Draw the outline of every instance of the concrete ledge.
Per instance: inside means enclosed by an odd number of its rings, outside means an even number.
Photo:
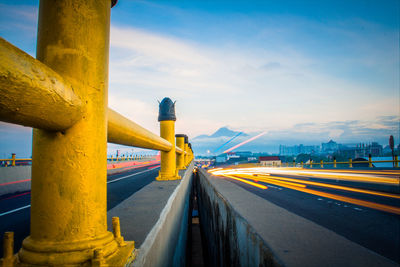
[[[183,180],[169,181],[154,181],[137,192],[117,206],[108,212],[109,228],[111,231],[111,217],[116,216],[120,217],[122,234],[126,240],[134,240],[137,251],[136,260],[129,266],[185,266],[185,259],[188,221],[189,201],[192,178],[193,162],[186,171],[179,172]]]
[[[275,205],[226,180],[211,175],[201,169],[196,179],[199,204],[201,226],[207,242],[208,252],[212,266],[302,266],[398,266],[397,264],[331,231]]]

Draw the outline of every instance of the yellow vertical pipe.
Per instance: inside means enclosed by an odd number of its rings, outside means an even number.
[[[23,241],[23,246],[19,253],[19,260],[26,265],[79,265],[93,258],[93,250],[101,248],[106,258],[117,250],[118,245],[115,241],[112,233],[107,231],[106,184],[106,144],[107,140],[106,123],[107,94],[108,86],[108,59],[111,0],[40,0],[37,50],[37,58],[77,86],[73,86],[75,92],[83,101],[85,110],[81,120],[65,131],[59,132],[34,129],[33,134],[32,181],[31,190],[31,221],[30,236]]]
[[[373,165],[372,164],[372,157],[370,153],[369,156],[368,160],[369,164],[369,166],[371,169]]]
[[[168,152],[161,151],[161,164],[159,174],[159,176],[155,179],[160,180],[175,180],[181,178],[177,175],[176,162],[176,155],[175,144],[175,121],[169,120],[160,121],[160,136],[168,141],[173,145],[170,151]]]
[[[186,141],[184,145],[185,150],[186,154],[185,152],[184,159],[184,165],[187,166],[188,166],[189,158],[189,151],[188,144]]]
[[[0,259],[0,266],[8,267],[10,266],[14,266],[14,232],[5,232],[3,238],[3,257],[4,258]]]
[[[16,154],[14,153],[12,153],[12,164],[10,165],[15,166],[16,166]]]
[[[179,169],[186,169],[184,159],[185,156],[183,155],[186,153],[183,153],[176,156],[176,168]],[[180,148],[184,151],[185,141],[184,143],[185,135],[181,134],[177,134],[176,136],[175,134],[176,140],[176,146]]]
[[[321,160],[320,163],[320,167],[323,168],[323,160]]]
[[[349,162],[349,168],[350,168],[354,167],[352,165],[352,159],[350,157]]]
[[[398,168],[399,166],[399,162],[397,154],[395,157],[395,167]]]
[[[337,166],[337,162],[335,157],[334,160],[333,167],[336,168]]]

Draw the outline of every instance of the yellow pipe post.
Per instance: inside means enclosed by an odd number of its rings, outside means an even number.
[[[189,163],[193,160],[194,156],[192,148],[191,143],[188,143],[189,153],[189,160],[188,164],[191,164]]]
[[[372,157],[370,153],[368,158],[369,166],[371,169],[373,167],[372,162]]]
[[[320,166],[322,169],[324,165],[323,164],[323,160],[321,160],[320,162]]]
[[[34,129],[33,134],[32,180],[31,189],[31,220],[30,235],[24,241],[18,257],[22,265],[69,266],[79,266],[90,262],[93,257],[93,251],[101,249],[106,260],[111,261],[117,257],[126,257],[130,255],[121,255],[112,233],[107,231],[106,164],[107,123],[106,118],[108,82],[108,61],[110,18],[110,0],[85,0],[41,0],[39,10],[39,24],[37,48],[37,58],[65,78],[79,85],[73,88],[84,104],[82,119],[63,132]],[[67,112],[64,116],[69,116]]]
[[[337,166],[337,162],[335,157],[334,160],[333,167],[336,168]]]
[[[185,156],[184,153],[182,153],[177,155],[176,166],[177,169],[186,169],[184,159]],[[184,143],[185,137],[185,135],[183,134],[177,134],[175,135],[176,139],[176,146],[183,150],[184,150],[185,142]]]
[[[293,167],[296,167],[296,162],[297,161],[293,160]]]
[[[16,166],[16,154],[14,153],[12,153],[12,162],[11,166]]]
[[[395,157],[395,167],[398,168],[399,166],[399,162],[397,154]]]
[[[188,141],[188,137],[189,136],[185,135],[184,142],[184,151],[186,152],[184,158],[184,165],[187,166],[188,166],[189,160],[189,150]]]
[[[310,160],[310,168],[312,168],[313,162],[314,161]]]
[[[350,168],[354,167],[352,165],[352,159],[350,157],[349,162],[349,168]]]
[[[5,232],[3,238],[3,257],[4,258],[0,259],[0,266],[5,267],[7,267],[14,266],[15,262],[14,251],[14,232]]]
[[[302,160],[301,162],[301,168],[305,167],[304,166],[304,164]]]
[[[175,139],[175,123],[176,119],[175,112],[175,103],[173,103],[171,99],[166,97],[161,102],[159,105],[159,113],[158,120],[160,123],[160,136],[165,139],[172,144],[171,150],[167,152],[161,150],[161,165],[158,177],[157,176],[156,180],[176,180],[182,178],[178,175],[178,171],[176,167],[176,162]]]

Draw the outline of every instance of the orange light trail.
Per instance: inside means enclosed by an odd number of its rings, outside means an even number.
[[[374,191],[370,190],[360,189],[342,186],[322,183],[309,181],[302,180],[283,177],[271,176],[266,176],[270,178],[263,178],[266,179],[274,179],[287,181],[300,183],[303,184],[313,185],[323,187],[335,189],[348,191],[361,193],[375,195],[387,197],[400,199],[400,195],[393,194]],[[257,176],[257,179],[259,179],[260,176]]]
[[[257,183],[251,182],[244,179],[238,178],[233,176],[227,175],[224,177],[228,177],[228,178],[243,182],[244,183],[263,189],[267,189],[269,187],[262,185],[261,185]]]
[[[306,185],[312,185],[336,189],[369,194],[400,199],[399,195],[374,191],[327,184],[290,178],[273,176],[265,172],[267,168],[242,168],[240,169],[226,169],[210,170],[209,172],[214,175],[223,176],[250,184],[251,183],[257,187],[263,186],[262,185],[245,180],[246,179],[250,179],[264,182],[284,187],[298,191],[310,194],[335,200],[349,203],[373,209],[383,211],[400,215],[400,208],[396,207],[348,197],[335,194],[323,192],[307,188]],[[243,179],[234,176],[247,177]]]

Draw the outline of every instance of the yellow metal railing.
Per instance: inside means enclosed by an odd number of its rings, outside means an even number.
[[[337,162],[335,159],[333,162],[325,162],[322,160],[319,162],[315,162],[311,161],[306,163],[302,162],[298,163],[294,162],[293,163],[289,162],[283,163],[279,166],[282,167],[298,167],[296,166],[304,167],[308,167],[313,168],[313,166],[318,166],[321,168],[328,167],[332,166],[333,168],[337,168],[338,165],[341,165],[345,167],[353,168],[355,163],[356,164],[368,164],[368,167],[372,168],[374,163],[392,163],[394,168],[398,168],[400,160],[399,161],[398,156],[394,156],[394,160],[375,160],[373,161],[370,156],[368,161],[354,161],[351,159],[348,161]]]
[[[80,266],[84,265],[99,266],[120,266],[124,265],[134,249],[134,242],[124,241],[120,234],[119,220],[113,219],[113,233],[107,231],[106,196],[107,187],[106,164],[107,142],[161,151],[161,167],[157,180],[179,179],[177,164],[177,156],[180,168],[183,159],[185,167],[193,160],[193,152],[186,138],[183,146],[179,140],[179,148],[175,144],[175,116],[174,103],[168,98],[164,99],[160,105],[160,137],[107,107],[108,83],[108,64],[111,6],[116,0],[40,0],[36,60],[0,37],[0,121],[33,127],[33,140],[31,196],[31,219],[30,236],[25,239],[17,255],[13,255],[12,234],[5,234],[4,258],[0,262],[3,266],[21,265],[26,266]]]

